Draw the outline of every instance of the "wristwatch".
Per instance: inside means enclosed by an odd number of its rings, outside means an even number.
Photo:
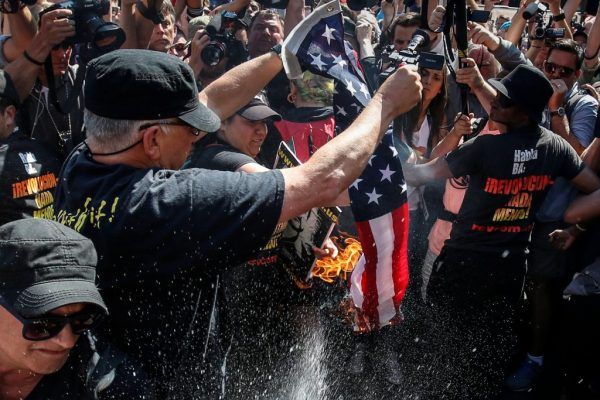
[[[558,22],[564,20],[566,17],[564,12],[562,11],[558,14],[553,16],[552,18],[553,22]]]
[[[563,107],[559,107],[557,110],[549,112],[551,117],[558,116],[561,118],[563,118],[566,114],[565,110]]]
[[[275,45],[269,50],[279,56],[279,58],[281,58],[282,46],[281,44],[276,44],[278,45]]]

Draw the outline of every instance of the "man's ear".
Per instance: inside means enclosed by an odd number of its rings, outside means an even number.
[[[152,126],[146,129],[144,132],[142,140],[143,145],[145,154],[153,161],[158,162],[160,159],[160,148],[158,144],[157,136],[159,133],[160,129],[158,125]]]
[[[10,127],[15,125],[16,112],[16,108],[14,105],[10,105],[4,109],[4,117],[7,127]]]

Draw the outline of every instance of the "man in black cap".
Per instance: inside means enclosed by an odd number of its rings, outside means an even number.
[[[203,380],[218,369],[205,363],[218,348],[214,332],[218,316],[214,307],[215,275],[221,268],[241,264],[266,244],[278,224],[317,206],[330,204],[358,177],[393,117],[415,105],[420,97],[419,79],[411,68],[402,68],[386,83],[357,120],[347,131],[320,149],[302,167],[251,174],[191,169],[178,171],[196,141],[207,132],[217,132],[221,123],[250,101],[282,67],[281,59],[274,51],[234,68],[198,95],[191,67],[164,53],[140,50],[119,50],[97,58],[88,65],[85,89],[87,144],[74,151],[63,167],[56,193],[54,218],[92,239],[100,256],[98,278],[112,313],[107,329],[110,337],[141,362],[160,384],[165,398],[170,395],[179,398],[205,394],[212,388]]]
[[[490,109],[490,119],[506,128],[500,135],[486,135],[469,140],[444,158],[439,158],[423,165],[407,166],[406,177],[408,184],[418,186],[430,179],[469,176],[469,184],[461,209],[453,223],[451,235],[435,263],[427,295],[433,306],[436,326],[432,331],[439,332],[440,352],[449,359],[453,359],[452,368],[447,365],[442,378],[436,381],[456,398],[489,399],[498,394],[508,356],[513,345],[511,331],[517,305],[520,299],[525,269],[526,250],[536,211],[557,177],[564,177],[586,193],[600,188],[600,181],[590,169],[584,166],[577,154],[564,139],[539,126],[544,109],[553,92],[550,82],[539,70],[522,64],[500,81],[489,80],[487,89],[496,93]]]
[[[18,399],[149,399],[152,395],[142,375],[126,362],[124,355],[100,342],[88,333],[107,315],[107,309],[95,285],[95,269],[97,258],[92,242],[63,225],[48,220],[24,219],[0,226],[0,398],[9,400]],[[80,335],[86,336],[80,341]]]

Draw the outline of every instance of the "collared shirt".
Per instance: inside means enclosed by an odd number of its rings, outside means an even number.
[[[569,122],[570,134],[576,137],[580,144],[584,147],[588,147],[594,137],[594,131],[598,110],[598,103],[590,94],[584,94],[576,103],[571,110],[567,110],[567,117]],[[582,92],[577,81],[572,88],[566,93],[564,105],[567,105],[572,98]],[[551,130],[551,122],[550,111],[547,106],[544,113],[544,119],[541,125]]]

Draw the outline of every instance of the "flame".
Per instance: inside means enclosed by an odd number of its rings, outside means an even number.
[[[339,252],[338,256],[334,259],[328,256],[317,260],[311,272],[311,276],[319,278],[328,283],[333,283],[334,279],[343,274],[342,279],[347,280],[347,274],[353,271],[362,253],[362,248],[360,242],[353,238],[348,238],[344,240],[345,247]]]

